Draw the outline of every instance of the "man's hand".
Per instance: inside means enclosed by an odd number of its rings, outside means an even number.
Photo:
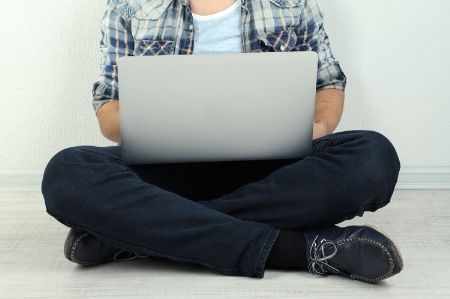
[[[320,91],[316,93],[316,101],[314,122],[313,131],[313,139],[317,139],[324,136],[332,133],[336,128],[341,118],[343,110],[344,102],[345,95],[343,91],[335,89],[326,89]]]

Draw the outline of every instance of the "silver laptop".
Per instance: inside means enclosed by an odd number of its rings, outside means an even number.
[[[224,54],[192,55],[177,55],[145,57],[128,56],[118,59],[120,107],[121,152],[123,161],[128,164],[174,163],[282,159],[293,159],[305,157],[311,150],[318,60],[316,52],[291,52],[285,53]]]

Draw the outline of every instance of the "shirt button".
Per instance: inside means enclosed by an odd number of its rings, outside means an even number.
[[[194,29],[194,25],[191,24],[189,27],[189,31],[190,29],[191,31]]]
[[[280,50],[284,52],[286,49],[286,48],[283,44],[280,48]]]

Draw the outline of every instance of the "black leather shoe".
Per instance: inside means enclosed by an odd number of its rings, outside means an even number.
[[[318,230],[305,232],[308,245],[309,253],[307,257],[309,264],[309,271],[314,274],[321,275],[325,275],[329,273],[342,275],[350,278],[367,282],[377,282],[392,276],[400,272],[403,267],[403,263],[401,255],[395,244],[385,235],[372,227],[364,226],[350,226],[344,228],[336,227],[326,228]]]
[[[139,254],[123,250],[109,245],[101,241],[88,233],[71,229],[69,232],[64,245],[64,254],[67,259],[83,266],[91,266],[116,261],[122,261],[133,260],[139,258],[143,258],[147,257]]]

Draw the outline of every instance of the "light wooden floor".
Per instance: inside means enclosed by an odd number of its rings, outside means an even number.
[[[398,275],[381,283],[373,285],[334,276],[320,278],[307,273],[276,271],[267,271],[264,279],[223,276],[202,268],[153,259],[109,264],[92,268],[83,268],[69,262],[63,257],[63,243],[68,230],[46,214],[41,193],[12,192],[0,193],[0,298],[58,298],[67,297],[90,298],[124,297],[137,298],[338,298],[450,298],[450,191],[418,191],[396,190],[390,205],[375,213],[369,213],[348,223],[357,224],[371,224],[390,234],[401,249],[405,263],[404,271]]]

